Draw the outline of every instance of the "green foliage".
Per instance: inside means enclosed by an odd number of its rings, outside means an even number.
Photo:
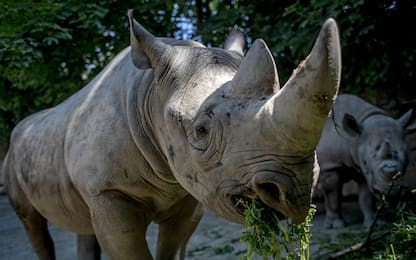
[[[266,258],[271,256],[275,259],[297,259],[305,260],[309,259],[310,227],[313,216],[315,212],[315,208],[311,207],[308,215],[306,219],[303,223],[298,225],[294,224],[289,220],[285,223],[280,222],[273,209],[265,206],[260,202],[253,199],[249,205],[243,205],[245,208],[245,223],[246,229],[243,233],[241,239],[248,244],[248,250],[245,258],[250,260],[254,253]],[[238,203],[245,203],[241,201]]]
[[[343,91],[363,95],[383,96],[390,100],[403,105],[402,110],[406,110],[416,102],[412,89],[416,82],[415,68],[416,64],[416,37],[410,37],[411,31],[408,27],[416,23],[416,2],[408,0],[385,0],[379,1],[357,0],[310,0],[281,1],[263,0],[256,1],[240,0],[202,0],[194,1],[188,0],[170,1],[152,0],[124,1],[104,0],[88,2],[76,0],[59,1],[47,0],[36,1],[6,0],[0,2],[0,84],[0,144],[4,143],[14,125],[24,117],[41,109],[55,105],[82,87],[117,53],[129,44],[126,11],[133,8],[136,19],[157,36],[194,37],[209,45],[221,46],[228,27],[241,27],[246,30],[249,37],[249,45],[255,38],[264,38],[271,48],[277,61],[281,82],[285,82],[299,62],[308,54],[323,22],[329,17],[334,17],[339,24],[343,57],[342,81],[341,86]],[[184,31],[177,26],[180,21],[191,22],[193,27]]]
[[[387,259],[398,259],[407,260],[414,259],[416,252],[416,214],[403,202],[397,209],[396,221],[392,225],[390,232],[384,238],[371,243],[370,248],[355,253],[342,259],[378,259],[382,260]]]
[[[390,215],[392,222],[385,225],[377,226],[373,231],[368,242],[361,246],[368,236],[368,229],[363,229],[359,230],[346,228],[338,231],[335,236],[331,235],[325,231],[321,232],[315,232],[313,235],[314,243],[319,243],[320,252],[313,258],[320,259],[343,259],[348,260],[352,259],[361,260],[366,260],[370,259],[377,260],[392,259],[408,260],[413,259],[416,252],[416,221],[415,204],[411,201],[409,202],[402,202],[396,207],[390,204],[390,209],[384,215]],[[354,248],[354,250],[346,250]]]
[[[401,104],[416,103],[416,98],[412,89],[416,82],[416,76],[414,72],[416,65],[416,37],[410,37],[409,25],[416,24],[416,2],[407,0],[385,0],[381,1],[351,0],[345,0],[333,1],[329,0],[293,1],[273,1],[269,0],[249,1],[245,0],[227,1],[216,0],[214,5],[210,5],[213,9],[203,18],[204,22],[198,29],[203,41],[216,45],[220,44],[221,39],[218,35],[218,31],[227,26],[242,26],[252,39],[264,38],[271,48],[277,61],[281,82],[285,82],[299,62],[308,54],[323,22],[329,17],[335,18],[339,26],[340,30],[343,59],[342,79],[341,86],[343,91],[363,95],[378,95],[385,99]],[[410,107],[402,107],[406,110]]]
[[[176,24],[172,22],[174,13],[181,10],[173,10],[173,1],[121,1],[105,0],[88,2],[82,1],[63,1],[44,0],[40,1],[0,1],[0,71],[0,144],[6,143],[12,128],[19,120],[32,113],[57,104],[82,87],[97,73],[123,48],[129,45],[128,19],[126,15],[128,8],[134,8],[136,17],[151,31],[156,32],[160,36],[171,36],[176,29]],[[0,157],[2,152],[0,147]]]

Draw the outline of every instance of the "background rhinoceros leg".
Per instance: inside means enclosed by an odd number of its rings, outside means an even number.
[[[150,213],[152,208],[148,208],[132,198],[117,191],[106,191],[90,198],[89,204],[91,212],[91,217],[94,230],[102,250],[108,255],[110,259],[120,259],[127,260],[132,259],[150,260],[152,257],[147,245],[145,237],[147,228],[149,221],[146,216],[146,212]]]
[[[324,192],[324,196],[326,212],[326,216],[324,226],[326,228],[337,228],[345,226],[345,222],[342,217],[341,207],[342,191],[342,182],[338,172],[332,171],[328,171],[330,172],[326,172],[320,173],[326,176],[322,176],[323,182],[322,184]]]
[[[177,213],[172,216],[167,220],[159,224],[158,242],[157,247],[156,259],[185,259],[186,245],[189,239],[203,215],[203,208],[201,204],[191,196],[189,195],[175,206]]]
[[[364,227],[369,228],[372,224],[375,217],[374,203],[374,199],[373,195],[369,189],[367,184],[366,182],[364,183],[360,183],[359,186],[359,191],[358,195],[359,199],[359,205],[364,217],[363,224]],[[378,224],[382,224],[383,222],[382,220],[378,220]]]
[[[78,235],[77,238],[77,245],[78,259],[81,260],[100,260],[101,258],[101,250],[95,235]]]

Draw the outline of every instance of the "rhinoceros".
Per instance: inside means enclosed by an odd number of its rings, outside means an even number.
[[[244,57],[241,37],[233,36],[225,43],[225,49],[204,47],[201,43],[156,38],[139,24],[129,11],[131,46],[122,51],[86,86],[57,106],[37,113],[21,121],[12,132],[10,146],[4,162],[5,186],[12,205],[23,223],[32,246],[41,259],[54,259],[53,243],[47,229],[47,220],[78,235],[79,259],[93,259],[97,251],[96,238],[101,249],[112,259],[153,259],[144,235],[149,222],[157,222],[159,229],[155,258],[160,259],[184,259],[186,244],[201,218],[205,206],[231,222],[244,223],[244,214],[238,201],[256,199],[275,210],[283,218],[291,218],[296,224],[304,220],[310,206],[316,144],[337,94],[340,77],[340,50],[338,30],[335,21],[330,18],[324,23],[310,54],[281,89],[275,63],[271,53],[263,40],[257,39]]]
[[[336,228],[345,226],[345,221],[342,216],[341,205],[342,188],[343,184],[354,179],[358,184],[358,195],[359,205],[363,215],[363,225],[368,228],[372,225],[375,215],[374,205],[377,197],[387,193],[395,175],[400,172],[404,173],[407,163],[407,153],[405,139],[406,132],[414,127],[414,116],[411,109],[396,120],[384,110],[354,95],[348,94],[341,94],[337,98],[333,108],[332,118],[328,119],[316,149],[320,170],[317,192],[324,195],[326,214],[324,226],[328,228]],[[398,193],[399,185],[392,186],[391,194]]]

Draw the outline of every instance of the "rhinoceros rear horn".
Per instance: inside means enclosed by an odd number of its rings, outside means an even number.
[[[247,97],[271,94],[278,91],[280,87],[276,66],[272,55],[265,42],[261,39],[257,39],[253,44],[239,68],[232,81],[231,86],[232,93],[236,96]]]
[[[273,120],[281,125],[285,125],[283,134],[294,142],[297,151],[312,151],[315,147],[320,138],[320,134],[322,130],[338,91],[341,72],[341,54],[338,30],[335,20],[329,19],[323,24],[318,37],[309,55],[298,67],[281,90],[270,101],[273,105]]]
[[[168,51],[171,47],[155,37],[150,33],[133,18],[133,11],[129,9],[128,15],[130,26],[130,33],[131,53],[133,62],[136,67],[140,69],[145,69],[153,67]]]

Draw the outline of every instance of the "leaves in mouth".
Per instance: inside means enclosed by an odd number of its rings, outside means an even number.
[[[308,215],[303,223],[297,225],[288,220],[283,222],[279,220],[278,213],[271,208],[267,207],[260,200],[252,199],[251,201],[243,200],[239,200],[236,206],[244,206],[245,223],[246,229],[242,235],[241,240],[248,244],[248,249],[244,259],[249,260],[255,254],[265,257],[272,257],[275,259],[292,259],[309,260],[309,255],[310,229],[312,219],[316,209],[314,205],[311,205]]]

